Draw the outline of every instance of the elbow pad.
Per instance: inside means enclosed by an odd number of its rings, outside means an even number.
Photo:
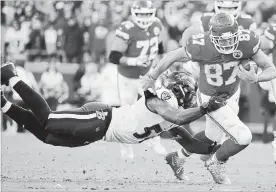
[[[112,50],[114,51],[111,51],[109,57],[109,61],[114,64],[120,64],[120,60],[123,56],[124,55],[120,52],[116,51]]]
[[[158,45],[158,54],[160,55],[164,54],[164,47],[162,42],[161,41]]]

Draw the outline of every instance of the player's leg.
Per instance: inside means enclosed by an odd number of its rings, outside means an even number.
[[[45,126],[47,131],[57,134],[68,136],[72,138],[72,139],[76,139],[81,138],[90,143],[102,139],[105,135],[110,123],[112,116],[112,108],[105,104],[91,102],[86,104],[79,108],[70,110],[62,111],[57,111],[49,113],[49,118]]]
[[[36,118],[34,114],[30,111],[22,108],[18,106],[7,101],[3,94],[2,90],[1,92],[1,106],[2,112],[9,116],[12,119],[18,124],[20,124],[24,126],[24,128],[31,132],[34,135],[40,140],[43,142],[45,142],[45,138],[47,137],[47,131],[45,131],[44,126],[42,126]]]
[[[250,129],[242,122],[240,120],[237,115],[238,111],[238,106],[239,90],[227,101],[227,105],[218,110],[206,115],[206,128],[205,133],[208,138],[219,143],[223,140],[223,134],[220,133],[223,132],[230,138],[223,142],[222,145],[210,159],[206,162],[207,168],[210,172],[217,183],[227,184],[231,183],[225,174],[225,169],[224,164],[230,157],[235,155],[247,147],[250,143],[252,139],[252,135]],[[201,94],[202,100],[207,98]],[[214,126],[209,122],[213,122]]]
[[[186,160],[192,153],[203,154],[207,154],[214,153],[219,147],[220,146],[210,144],[195,138],[184,128],[180,127],[177,127],[170,130],[171,135],[176,138],[176,140],[183,148],[168,154],[167,155],[165,159],[172,169],[177,179],[182,180],[188,180],[188,177],[184,175],[184,168],[183,166],[186,161]]]
[[[119,73],[118,72],[117,80],[118,88],[118,92],[120,103],[121,106],[126,105],[130,105],[137,101],[138,97],[137,91],[136,90],[134,82],[133,84],[133,79],[127,78],[122,75]],[[120,152],[122,157],[125,158],[132,159],[134,158],[134,154],[133,149],[131,144],[120,144]]]
[[[25,83],[18,77],[14,66],[12,62],[7,62],[7,63],[1,65],[1,78],[2,84],[10,85],[20,96],[24,102],[29,108],[33,113],[42,125],[44,125],[47,120],[48,116],[50,112],[50,109],[47,103],[40,94],[35,91]]]

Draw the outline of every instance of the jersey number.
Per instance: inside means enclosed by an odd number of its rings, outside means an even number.
[[[157,135],[158,133],[162,132],[162,130],[159,124],[155,124],[157,125],[154,125],[150,127],[146,127],[144,128],[145,132],[141,134],[137,133],[137,132],[133,134],[134,137],[138,139],[148,139],[152,137]],[[154,132],[152,136],[152,131],[156,132],[155,133]]]
[[[213,85],[211,86],[216,86],[229,85],[235,82],[236,80],[236,76],[238,68],[234,66],[236,66],[237,62],[229,62],[223,64],[223,69],[221,65],[217,64],[205,65],[205,73],[208,84]],[[233,68],[234,68],[229,78],[224,83],[224,80],[222,76],[224,71],[232,69]],[[214,72],[215,70],[215,74]]]
[[[148,40],[145,40],[137,41],[136,47],[140,49],[141,49],[140,56],[142,55],[146,55],[149,49],[150,49],[150,55],[154,55],[157,54],[158,50],[158,37],[156,37],[158,36],[154,37]]]
[[[192,39],[193,39],[192,43],[195,44],[202,45],[206,44],[205,43],[203,36],[204,38],[204,34],[200,34],[196,35],[192,35]]]

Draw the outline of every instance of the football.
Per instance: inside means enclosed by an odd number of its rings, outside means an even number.
[[[249,71],[252,66],[257,74],[258,68],[258,67],[256,63],[254,61],[250,60],[242,60],[239,65],[243,65],[242,66],[245,70]]]

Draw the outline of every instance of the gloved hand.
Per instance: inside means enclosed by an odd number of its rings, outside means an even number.
[[[202,113],[205,114],[209,113],[210,112],[214,111],[226,105],[226,100],[230,97],[226,94],[222,94],[218,95],[212,96],[208,102],[202,104],[200,108]]]

